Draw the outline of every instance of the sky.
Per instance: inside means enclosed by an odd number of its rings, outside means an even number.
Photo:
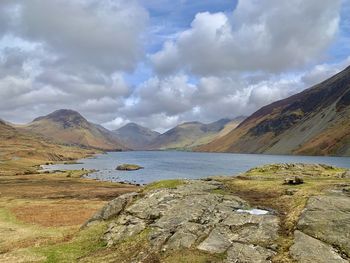
[[[114,130],[132,121],[161,132],[183,122],[192,121],[212,122],[222,118],[232,118],[243,115],[249,115],[263,106],[301,91],[322,81],[350,65],[350,0],[262,0],[107,0],[0,0],[0,118],[15,123],[25,123],[58,109],[72,109],[78,111],[89,120]]]

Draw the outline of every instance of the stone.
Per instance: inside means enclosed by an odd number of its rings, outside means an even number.
[[[111,202],[98,214],[101,221],[107,213],[112,220],[102,238],[107,242],[108,246],[113,246],[124,240],[137,235],[147,229],[147,236],[151,251],[161,251],[188,249],[197,249],[211,253],[223,253],[229,250],[236,243],[244,243],[246,251],[252,250],[255,254],[255,258],[264,258],[271,254],[268,248],[276,243],[279,220],[277,216],[272,214],[254,215],[238,212],[250,206],[247,202],[238,197],[231,195],[218,194],[215,190],[224,187],[221,183],[214,181],[189,180],[173,189],[159,189],[144,193],[128,202],[125,197]]]
[[[309,236],[300,231],[294,231],[295,238],[294,243],[290,249],[290,253],[292,257],[296,262],[303,263],[316,263],[314,262],[323,263],[344,263],[349,262],[344,259],[329,245],[319,240]]]
[[[227,254],[227,258],[225,262],[230,263],[237,263],[235,262],[244,263],[267,263],[271,262],[271,258],[275,255],[275,252],[273,251],[257,245],[246,244],[240,243],[233,243],[231,247],[228,249]]]
[[[134,217],[130,217],[126,218],[123,218],[123,220],[121,220],[116,224],[114,223],[110,224],[108,229],[105,234],[103,238],[104,241],[106,241],[108,247],[109,247],[120,241],[122,241],[128,238],[136,235],[142,232],[146,227],[146,223],[142,220],[138,218]]]
[[[350,197],[341,192],[339,193],[329,193],[325,195],[311,197],[308,201],[306,207],[301,216],[297,226],[297,229],[334,247],[338,248],[349,257],[350,255]]]
[[[341,176],[341,178],[346,178],[346,179],[350,178],[350,170],[348,170],[344,172]]]
[[[295,178],[287,178],[284,180],[284,184],[289,185],[299,185],[304,183],[304,181],[301,177],[297,176],[293,177]]]
[[[119,215],[127,205],[131,203],[139,194],[137,193],[129,193],[120,196],[106,204],[101,210],[94,214],[92,218],[91,218],[81,227],[83,228],[93,223],[93,222],[100,221],[108,220]]]
[[[231,242],[229,237],[227,234],[230,230],[226,227],[215,227],[211,232],[209,236],[198,246],[196,247],[200,250],[205,251],[211,253],[222,253],[224,252],[231,246],[232,242]]]

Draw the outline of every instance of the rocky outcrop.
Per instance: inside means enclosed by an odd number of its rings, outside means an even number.
[[[147,193],[141,198],[137,198],[133,203],[128,203],[129,196],[120,197],[109,204],[93,220],[103,220],[115,214],[103,238],[110,247],[141,233],[147,233],[149,243],[152,249],[158,253],[189,248],[216,254],[227,252],[226,262],[268,262],[275,253],[276,246],[275,242],[278,236],[279,218],[271,213],[263,215],[256,215],[244,212],[249,208],[249,204],[237,196],[220,194],[216,191],[224,186],[216,181],[188,181],[183,185],[179,186],[175,189],[158,189]],[[106,216],[106,211],[113,211]]]
[[[304,211],[298,223],[294,244],[291,248],[291,254],[293,258],[299,262],[349,262],[350,256],[350,195],[346,188],[342,190],[334,190],[321,196],[316,196],[310,198]]]
[[[119,196],[115,199],[111,201],[107,204],[91,218],[81,227],[83,228],[90,225],[94,222],[103,221],[111,219],[117,216],[123,211],[125,207],[133,201],[139,194],[135,193],[130,193]]]

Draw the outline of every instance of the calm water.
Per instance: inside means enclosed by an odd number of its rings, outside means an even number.
[[[319,163],[333,165],[340,167],[350,168],[350,157],[320,157],[298,156],[276,155],[235,154],[178,152],[172,151],[167,152],[163,151],[135,151],[133,152],[115,152],[99,155],[94,158],[79,160],[83,164],[42,166],[44,169],[55,170],[95,169],[100,171],[89,175],[90,178],[107,181],[128,182],[145,184],[159,180],[181,178],[196,179],[216,175],[235,175],[239,173],[244,172],[251,168],[264,164],[277,163]],[[146,169],[129,172],[118,171],[114,169],[119,165],[125,163],[137,164],[142,166]]]

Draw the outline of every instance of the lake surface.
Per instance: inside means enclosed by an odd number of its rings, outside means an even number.
[[[339,167],[350,168],[350,157],[326,157],[274,155],[240,154],[212,153],[199,153],[187,152],[165,151],[134,151],[130,152],[114,152],[98,155],[94,158],[82,159],[79,164],[62,164],[46,166],[42,167],[47,170],[61,170],[94,169],[99,171],[91,174],[87,177],[99,180],[118,182],[128,182],[142,184],[147,184],[158,180],[182,178],[193,179],[197,179],[215,175],[223,175],[232,176],[246,171],[251,168],[265,164],[278,163],[319,163],[337,166]],[[141,170],[128,172],[114,170],[118,165],[123,163],[127,163],[140,165],[145,168]]]

